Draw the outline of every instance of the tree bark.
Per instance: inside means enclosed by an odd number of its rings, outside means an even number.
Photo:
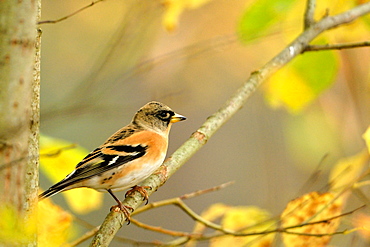
[[[3,222],[3,224],[14,225],[14,231],[18,231],[18,234],[23,234],[24,238],[18,239],[0,239],[0,243],[7,246],[14,245],[22,245],[33,246],[37,245],[36,236],[36,214],[34,214],[37,204],[38,170],[38,138],[39,116],[39,71],[39,55],[35,58],[36,45],[40,40],[37,35],[36,29],[37,19],[40,13],[40,2],[35,0],[21,1],[3,0],[0,5],[0,201],[0,210],[11,210],[16,213],[15,222]]]

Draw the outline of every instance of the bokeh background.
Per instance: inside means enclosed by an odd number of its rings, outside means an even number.
[[[154,100],[164,102],[177,112],[188,117],[187,121],[174,125],[170,135],[169,155],[177,149],[212,113],[216,111],[247,78],[249,74],[268,61],[288,44],[290,36],[284,32],[297,33],[302,29],[302,20],[300,16],[276,27],[264,35],[244,46],[236,37],[237,24],[249,2],[244,0],[214,0],[200,8],[184,12],[176,29],[170,33],[161,25],[164,8],[158,1],[106,0],[57,24],[42,24],[41,130],[43,134],[67,140],[92,150],[118,129],[128,123],[136,110],[149,101]],[[190,192],[215,186],[230,181],[236,183],[220,191],[207,194],[185,201],[195,212],[200,213],[213,203],[222,202],[231,205],[255,205],[269,211],[274,215],[279,215],[289,201],[306,192],[317,190],[325,191],[327,183],[327,173],[339,158],[352,155],[363,149],[365,145],[361,137],[370,121],[369,107],[370,99],[369,82],[370,54],[369,47],[336,52],[341,59],[338,73],[332,86],[302,112],[293,115],[283,108],[274,109],[266,103],[262,87],[253,95],[241,110],[210,139],[208,143],[177,172],[169,181],[150,197],[150,202],[179,196]],[[177,208],[172,206],[153,210],[138,216],[139,220],[149,224],[182,231],[191,231],[195,223]],[[53,20],[67,15],[92,1],[42,1],[42,20]],[[140,241],[167,240],[172,238],[140,229],[132,225],[123,227],[119,235]],[[114,201],[106,194],[105,201],[101,209],[78,217],[94,225],[100,225]],[[345,246],[359,236],[334,237],[334,242],[339,246]],[[68,206],[62,195],[56,195],[52,201],[68,210]],[[52,184],[42,175],[40,184],[45,189]],[[319,165],[321,172],[316,175],[314,181],[308,179]],[[77,236],[88,230],[77,224],[76,231]],[[355,197],[349,208],[361,205],[361,201]],[[113,242],[111,246],[123,246],[121,242]],[[122,199],[124,193],[118,193]]]

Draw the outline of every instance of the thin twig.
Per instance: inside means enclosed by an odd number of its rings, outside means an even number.
[[[322,173],[323,167],[326,160],[327,160],[328,154],[325,154],[321,159],[317,166],[306,181],[304,183],[299,190],[299,191],[296,196],[297,197],[298,197],[306,192],[307,192],[307,190],[315,184]]]
[[[161,246],[163,245],[160,241],[156,240],[149,242],[133,240],[134,239],[125,238],[117,236],[116,237],[115,235],[114,240],[117,241],[128,244],[129,242],[130,246]]]
[[[307,0],[306,9],[304,15],[304,30],[308,29],[309,28],[315,23],[314,19],[314,15],[316,4],[316,0]]]
[[[100,226],[97,226],[87,232],[82,236],[68,244],[63,245],[62,247],[74,247],[84,242],[90,238],[95,235],[98,230]],[[129,243],[135,246],[137,245],[142,246],[144,245],[149,246],[154,246],[161,245],[161,243],[153,242],[148,242],[138,241],[126,238],[123,238],[119,236],[115,236],[114,238],[116,242],[117,241],[127,243]]]
[[[190,199],[197,196],[203,195],[203,194],[212,192],[217,191],[226,187],[234,183],[235,182],[231,181],[226,183],[216,186],[206,189],[197,191],[191,193],[185,194],[181,196],[155,202],[149,204],[139,208],[132,213],[132,215],[135,215],[141,213],[150,209],[169,205],[176,204],[180,198],[180,200]]]
[[[48,150],[47,152],[43,152],[41,153],[40,151],[40,157],[51,157],[60,155],[61,153],[67,150],[76,148],[77,146],[77,144],[73,144],[74,143],[61,147],[52,150]]]
[[[95,235],[97,231],[98,231],[100,226],[98,226],[94,228],[87,232],[83,235],[77,239],[73,241],[66,246],[70,247],[73,247],[78,245],[84,242],[88,239]]]
[[[288,231],[291,229],[300,228],[304,226],[311,225],[326,223],[337,218],[343,217],[353,213],[358,210],[362,209],[364,206],[355,209],[351,211],[329,218],[318,221],[305,223],[284,228],[279,228],[258,232],[245,233],[241,232],[235,232],[226,235],[230,235],[238,237],[244,237],[260,235],[266,235],[280,232],[281,233],[310,236],[317,237],[329,236],[341,234],[346,234],[355,231],[356,229],[340,231],[330,233],[316,234],[304,233]],[[202,241],[211,239],[224,236],[225,235],[225,231],[221,232],[216,232],[206,235],[200,235],[196,238],[184,237],[178,238],[169,242],[163,245],[168,246],[182,245],[186,243],[191,240]]]
[[[367,47],[370,46],[370,41],[364,41],[362,42],[357,42],[341,44],[334,44],[316,45],[309,45],[305,48],[303,52],[312,51],[334,50],[348,49],[353,48]]]
[[[353,231],[354,230],[349,230],[337,231],[330,233],[317,234],[309,233],[293,232],[288,231],[284,230],[282,230],[281,233],[296,235],[304,236],[317,237],[331,236],[335,235],[344,234],[348,234],[348,233]]]
[[[165,229],[161,227],[153,226],[143,223],[135,219],[132,218],[130,219],[131,223],[132,223],[144,229],[156,232],[177,237],[190,237],[192,238],[199,237],[200,234],[192,234],[190,233],[177,231]]]
[[[230,182],[223,183],[223,184],[206,189],[202,190],[200,190],[190,193],[180,196],[179,198],[183,200],[184,199],[188,199],[208,193],[220,190],[235,183],[234,181],[230,181]]]
[[[19,164],[22,161],[26,159],[33,159],[43,157],[51,157],[60,155],[63,151],[71,149],[76,148],[77,144],[72,144],[52,150],[51,150],[47,152],[41,153],[38,155],[33,157],[29,156],[27,156],[20,158],[16,160],[13,160],[7,163],[1,164],[0,165],[0,171],[3,169]]]
[[[54,20],[39,21],[38,23],[39,25],[44,24],[54,24],[65,20],[87,9],[100,2],[105,1],[103,0],[96,0],[85,6],[70,14],[58,19]]]
[[[365,207],[367,205],[363,205],[355,209],[342,214],[325,219],[317,221],[309,222],[305,222],[301,224],[296,225],[287,227],[282,228],[284,229],[279,230],[280,233],[281,231],[282,230],[287,230],[304,227],[304,226],[313,225],[317,224],[326,223],[335,219],[339,218],[352,214],[357,211]]]
[[[188,199],[208,193],[220,190],[234,183],[235,182],[231,181],[226,183],[206,189],[197,191],[190,193],[182,195],[182,196],[151,203],[136,210],[132,215],[135,215],[141,213],[150,209],[164,206],[169,205],[179,205],[180,209],[182,204],[177,201],[180,199]],[[181,232],[164,229],[160,227],[151,226],[140,222],[132,218],[131,217],[131,222],[136,225],[145,229],[155,231],[174,236],[186,236],[195,237],[195,234]],[[91,230],[87,232],[84,235],[67,245],[69,247],[77,246],[79,244],[85,241],[94,235],[98,230],[100,226],[93,227],[88,223],[78,218],[75,218],[79,223],[83,225]],[[119,238],[120,241],[129,241],[136,242],[133,240],[129,240],[125,238],[121,238],[117,236],[115,236],[116,241]],[[185,209],[187,207],[183,207],[183,210],[187,213]],[[149,245],[151,243],[145,243]]]
[[[197,214],[184,203],[183,201],[179,200],[178,200],[176,204],[176,206],[178,206],[194,220],[199,222],[210,228],[220,231],[226,234],[230,234],[233,235],[237,233],[234,231],[225,229],[221,226],[205,219],[199,215]]]
[[[345,213],[318,221],[306,222],[296,225],[283,228],[277,228],[272,230],[259,232],[249,233],[243,233],[239,231],[237,232],[223,228],[223,227],[207,220],[203,218],[190,209],[185,203],[178,198],[174,199],[171,203],[179,207],[194,220],[199,222],[212,229],[223,232],[224,234],[236,236],[247,236],[262,235],[274,233],[279,232],[285,232],[291,229],[299,228],[310,225],[314,225],[328,222],[333,220],[339,218],[352,214],[357,211],[365,207],[365,205]],[[176,236],[181,236],[191,238],[199,238],[204,236],[201,234],[193,234],[175,231],[164,229],[160,227],[151,226],[140,222],[136,220],[133,223],[145,229],[154,231],[169,235]],[[326,234],[320,234],[324,236]]]
[[[246,233],[236,232],[231,234],[231,235],[236,236],[248,236],[261,235],[274,233],[279,232],[286,232],[287,230],[299,228],[310,225],[314,225],[318,224],[327,223],[335,219],[343,217],[354,213],[354,212],[359,210],[365,207],[365,205],[345,213],[332,217],[317,221],[309,222],[307,222],[300,224],[288,227],[274,229],[272,230],[257,232],[250,233]],[[319,236],[324,236],[332,234],[333,233],[324,234],[326,233],[318,235]],[[292,234],[294,233],[292,232],[288,232]]]

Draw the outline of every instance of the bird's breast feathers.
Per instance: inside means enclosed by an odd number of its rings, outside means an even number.
[[[82,182],[82,186],[90,187],[99,190],[111,189],[113,191],[123,190],[133,186],[139,183],[151,175],[164,161],[167,149],[167,139],[160,136],[156,133],[145,133],[146,141],[140,140],[141,132],[136,135],[133,135],[140,145],[135,143],[131,145],[126,145],[130,140],[123,142],[118,145],[112,146],[107,145],[102,151],[106,157],[106,166],[115,166],[115,167],[89,179]],[[127,156],[134,157],[138,157],[127,162],[117,165],[120,159],[124,160]],[[153,138],[148,138],[148,135],[152,135]],[[125,156],[121,156],[124,152]]]

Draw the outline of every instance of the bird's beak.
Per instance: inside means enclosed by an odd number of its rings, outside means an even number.
[[[186,117],[183,116],[179,114],[175,113],[175,115],[171,117],[171,118],[170,122],[173,123],[175,123],[181,121],[186,120]]]

